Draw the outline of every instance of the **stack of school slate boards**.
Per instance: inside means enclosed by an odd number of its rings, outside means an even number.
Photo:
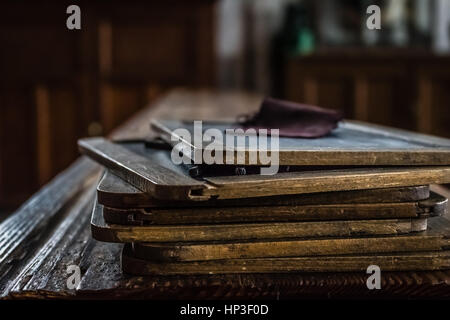
[[[365,271],[369,265],[378,265],[383,271],[433,270],[450,269],[450,222],[446,219],[447,198],[430,191],[429,184],[450,183],[450,140],[356,122],[344,121],[328,136],[316,139],[280,138],[280,173],[264,176],[254,172],[255,167],[245,163],[237,165],[175,165],[171,159],[171,137],[176,128],[192,129],[190,122],[154,121],[153,127],[162,142],[141,140],[111,141],[101,138],[87,138],[79,141],[80,150],[104,166],[105,171],[97,187],[97,196],[91,223],[93,237],[100,241],[125,243],[121,260],[123,272],[140,275],[166,275],[199,274]],[[230,123],[211,123],[222,131],[234,125]],[[199,148],[184,140],[185,150]],[[234,174],[238,167],[241,175]]]

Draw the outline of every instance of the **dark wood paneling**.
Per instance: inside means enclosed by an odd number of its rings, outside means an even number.
[[[446,136],[450,136],[450,128],[447,124],[450,116],[448,105],[450,101],[448,90],[450,82],[450,77],[446,70],[450,70],[450,58],[438,56],[428,53],[409,51],[377,51],[355,50],[351,52],[338,52],[319,53],[304,57],[292,58],[287,60],[285,71],[286,84],[284,94],[285,98],[296,101],[317,104],[324,107],[342,110],[347,118],[353,118],[366,121]]]
[[[350,106],[352,105],[351,96],[351,91],[352,89],[350,81],[346,79],[326,78],[319,78],[317,81],[317,94],[316,105],[323,106],[328,106],[333,109],[342,110],[347,114],[351,111]]]
[[[188,56],[179,53],[186,53],[189,49],[189,44],[186,35],[189,26],[182,21],[177,24],[171,24],[161,20],[161,23],[156,22],[152,22],[148,24],[121,25],[113,27],[112,34],[112,73],[126,76],[139,75],[143,77],[151,77],[155,79],[184,79],[188,70]]]
[[[154,100],[163,90],[157,85],[146,84],[131,82],[118,82],[110,81],[102,85],[100,91],[100,113],[101,121],[104,133],[108,133],[122,123],[124,119],[128,119],[133,114],[143,106]]]
[[[36,89],[36,116],[37,126],[38,180],[40,185],[49,181],[52,177],[65,168],[77,157],[78,152],[76,146],[76,142],[79,136],[79,128],[81,121],[81,114],[78,109],[79,104],[79,100],[76,95],[77,88],[70,84],[45,86],[40,84]]]
[[[432,103],[433,113],[432,123],[434,124],[431,133],[439,135],[443,135],[450,136],[450,76],[448,77],[444,79],[442,78],[434,81],[433,86],[433,95],[435,98],[433,105]]]
[[[148,1],[134,0],[125,2],[77,1],[81,9],[81,30],[67,30],[66,25],[66,8],[73,2],[44,0],[19,2],[10,0],[2,2],[0,16],[0,118],[0,206],[16,206],[40,186],[73,161],[77,155],[76,139],[91,134],[106,134],[136,111],[155,99],[164,89],[173,86],[207,86],[212,84],[214,78],[213,63],[213,33],[214,1],[200,0],[186,2],[178,0],[163,1]]]
[[[420,77],[417,82],[417,88],[419,104],[417,110],[418,128],[422,131],[433,134],[445,136],[450,136],[450,128],[449,124],[450,118],[450,94],[449,90],[450,86],[450,78],[449,67],[445,65],[439,65],[439,66],[427,64],[428,65],[421,66],[419,70]]]
[[[25,87],[4,87],[0,88],[0,117],[1,121],[0,132],[1,145],[0,148],[0,170],[1,184],[0,205],[7,207],[13,206],[25,200],[27,196],[33,192],[37,186],[37,176],[33,162],[36,158],[35,145],[36,134],[35,113],[33,107],[33,101],[34,97],[32,88],[23,86]]]
[[[34,80],[43,77],[61,77],[72,73],[76,71],[77,49],[76,37],[74,33],[69,33],[67,29],[57,25],[39,26],[41,25],[32,25],[23,27],[11,26],[0,28],[0,42],[2,45],[2,55],[0,61],[0,69],[6,74],[10,75],[9,80]]]

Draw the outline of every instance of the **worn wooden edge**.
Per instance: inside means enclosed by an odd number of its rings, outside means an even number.
[[[340,204],[297,206],[261,206],[221,207],[173,208],[149,208],[145,209],[139,208],[122,209],[103,206],[103,216],[106,223],[134,225],[195,224],[246,222],[278,222],[301,221],[346,220],[387,219],[412,218],[420,218],[438,216],[445,214],[447,207],[447,199],[435,193],[431,193],[430,197],[427,201],[397,203],[363,204]]]
[[[160,201],[152,197],[149,194],[142,191],[132,185],[121,178],[113,174],[109,169],[105,169],[103,174],[97,186],[97,194],[98,200],[101,204],[113,207],[124,208],[133,207],[142,204],[145,206],[154,202],[158,203]],[[112,184],[115,188],[119,187],[120,191],[111,191],[109,188]]]
[[[181,209],[120,209],[103,206],[103,215],[106,223],[119,224],[148,225],[201,224],[231,223],[276,222],[350,220],[385,219],[420,218],[434,216],[434,213],[422,209],[418,210],[417,203],[397,203],[390,205],[367,205],[363,204],[353,205],[340,205],[308,206],[238,207],[210,208],[206,207]]]
[[[319,193],[307,194],[300,194],[260,197],[261,198],[251,198],[216,200],[212,199],[207,201],[161,201],[138,189],[112,173],[106,169],[97,187],[98,202],[103,205],[113,208],[139,208],[162,207],[186,207],[209,206],[254,206],[283,204],[284,205],[308,205],[325,202],[329,204],[370,203],[383,203],[410,202],[428,199],[430,196],[429,186],[419,186],[364,190],[343,191]]]
[[[84,194],[85,190],[94,186],[100,172],[100,167],[86,157],[82,157],[73,163],[69,168],[62,172],[27,201],[12,215],[0,225],[0,297],[7,297],[18,279],[24,278],[29,280],[29,273],[23,275],[23,271],[41,259],[46,255],[35,256],[41,251],[41,245],[54,236],[53,228],[61,223],[65,218],[69,209],[76,205],[75,201]]]
[[[135,225],[169,225],[184,224],[188,225],[197,224],[235,223],[284,222],[354,220],[383,219],[421,218],[434,216],[434,213],[422,213],[416,209],[415,203],[409,203],[404,206],[397,204],[393,206],[345,206],[330,208],[315,208],[311,206],[306,208],[290,207],[267,207],[219,208],[215,209],[205,208],[197,208],[186,210],[158,210],[130,209],[126,210],[107,207],[103,207],[103,216],[106,223],[114,224]]]
[[[96,201],[92,214],[91,227],[93,237],[99,241],[112,242],[162,242],[230,240],[257,239],[302,238],[313,237],[344,236],[398,234],[423,231],[427,229],[427,218],[411,219],[394,219],[372,220],[301,222],[275,223],[220,224],[212,225],[178,225],[148,226],[132,226],[113,224],[107,224],[104,220],[102,206]]]
[[[256,175],[215,177],[207,177],[201,182],[162,167],[145,158],[101,138],[79,140],[79,145],[81,150],[95,158],[101,163],[112,169],[113,173],[143,191],[159,199],[190,200],[227,199],[257,197],[306,193],[397,187],[421,185],[450,182],[450,167],[414,167],[330,170],[322,171],[309,171],[282,173],[271,176]],[[166,175],[172,177],[165,181]],[[164,185],[158,182],[165,180]],[[185,184],[193,182],[190,186]]]
[[[11,254],[33,236],[36,232],[45,230],[37,230],[35,226],[44,226],[50,222],[61,210],[68,201],[85,188],[88,184],[93,182],[92,177],[99,172],[100,168],[85,157],[79,159],[69,168],[61,173],[48,184],[43,187],[20,207],[16,212],[0,224],[0,234],[5,236],[0,238],[0,249],[0,268],[3,267],[6,260]],[[35,212],[32,216],[29,212]]]
[[[340,123],[340,127],[348,127],[354,130],[361,130],[386,136],[391,137],[405,141],[414,142],[416,137],[418,143],[425,146],[420,150],[394,149],[368,150],[363,148],[359,149],[343,149],[335,150],[328,148],[320,150],[297,150],[281,149],[278,151],[279,165],[365,165],[369,166],[390,165],[404,166],[435,165],[450,165],[450,140],[436,137],[429,137],[404,130],[392,130],[388,127],[383,128],[391,133],[384,133],[381,127],[371,126],[364,129],[364,122],[353,122],[349,119]],[[192,151],[185,156],[190,156],[191,160],[195,161],[194,156],[199,153],[195,151],[203,152],[203,147],[196,146],[190,141],[185,140],[174,132],[160,120],[152,120],[151,125],[152,129],[160,133],[162,139],[173,146],[180,144]],[[251,165],[249,159],[258,159],[257,165],[265,165],[259,162],[258,151],[245,149],[244,163],[238,163],[236,151],[233,164]],[[223,150],[223,158],[225,158],[227,149],[216,141],[217,149]],[[410,135],[410,138],[403,136],[406,134]],[[428,137],[431,141],[426,141]],[[235,151],[234,148],[230,151]]]
[[[433,166],[429,167],[410,167],[406,168],[396,167],[391,168],[353,169],[334,170],[317,172],[310,171],[298,172],[282,173],[272,176],[252,175],[244,176],[222,177],[208,177],[204,179],[215,188],[205,189],[203,193],[205,196],[209,195],[218,199],[235,199],[250,194],[254,197],[272,195],[278,195],[357,190],[366,189],[393,188],[407,186],[414,186],[432,184],[442,184],[450,182],[450,167],[444,166]]]
[[[67,296],[76,296],[76,292],[75,287],[71,289],[67,287],[67,277],[61,276],[56,278],[54,274],[59,271],[66,272],[69,266],[77,266],[81,258],[82,252],[71,253],[74,247],[74,236],[78,241],[83,240],[83,236],[88,225],[89,217],[86,213],[92,208],[95,189],[92,184],[78,199],[73,205],[68,207],[67,215],[55,229],[50,239],[43,244],[35,254],[35,256],[22,270],[10,287],[9,292],[9,296],[22,295],[26,295],[36,290],[36,288],[52,288],[58,290],[64,290]],[[53,296],[58,296],[58,292],[53,292]],[[70,233],[72,237],[66,236]]]
[[[198,261],[232,259],[263,258],[292,257],[318,256],[353,255],[427,251],[440,251],[450,249],[450,240],[444,236],[431,236],[393,237],[342,239],[304,240],[291,240],[266,242],[244,243],[193,244],[161,245],[135,243],[133,248],[136,258],[157,262]]]
[[[346,238],[298,239],[263,240],[249,241],[219,241],[195,243],[133,243],[134,256],[140,259],[160,262],[195,261],[253,258],[317,256],[356,255],[390,253],[426,251],[433,251],[450,250],[450,221],[443,217],[439,217],[429,220],[429,227],[426,231],[402,235],[386,236],[373,236]]]
[[[408,271],[443,270],[450,269],[450,251],[432,252],[404,253],[348,256],[330,256],[275,258],[233,259],[214,261],[180,262],[172,263],[158,263],[135,258],[131,244],[126,244],[122,252],[121,265],[124,273],[136,275],[181,275],[249,273],[329,272],[365,272],[370,265],[376,265],[385,271]]]
[[[161,199],[168,199],[187,200],[202,199],[201,190],[205,187],[204,183],[185,175],[182,175],[163,167],[152,161],[144,157],[132,152],[117,144],[100,137],[80,139],[77,143],[81,152],[96,161],[110,169],[113,173],[141,190]]]

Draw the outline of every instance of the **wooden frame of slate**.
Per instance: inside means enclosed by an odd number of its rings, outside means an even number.
[[[378,189],[345,191],[329,192],[306,194],[284,195],[255,198],[229,199],[220,200],[212,199],[205,201],[166,201],[157,199],[142,191],[110,172],[111,171],[106,169],[97,186],[97,194],[99,203],[112,209],[116,209],[159,208],[186,207],[200,207],[207,206],[214,207],[259,206],[285,206],[314,205],[322,203],[335,204],[379,203],[415,202],[428,199],[430,196],[430,191],[428,186],[420,186]]]
[[[94,239],[105,242],[117,242],[121,243],[138,242],[184,242],[207,241],[225,241],[263,239],[332,237],[346,237],[370,235],[392,235],[423,231],[427,229],[427,218],[401,219],[355,220],[319,221],[307,222],[251,223],[216,224],[190,225],[162,225],[140,226],[113,224],[107,224],[104,220],[102,207],[96,200],[94,205],[91,223],[92,235]]]
[[[137,225],[172,224],[195,224],[249,222],[278,222],[299,221],[342,220],[384,219],[403,218],[424,218],[443,215],[447,211],[447,198],[432,192],[429,199],[413,202],[383,203],[367,203],[296,205],[271,205],[228,207],[219,207],[161,208],[156,207],[150,208],[120,209],[103,206],[103,215],[106,223]]]
[[[195,179],[189,176],[186,169],[171,162],[169,151],[147,148],[144,143],[126,143],[120,144],[111,142],[102,138],[88,138],[79,140],[78,144],[81,152],[92,158],[109,169],[116,175],[154,198],[165,200],[184,200],[203,201],[211,199],[236,199],[277,195],[310,193],[351,190],[372,189],[446,183],[450,183],[450,166],[410,167],[363,168],[335,170],[318,170],[280,173],[273,175],[257,175],[204,177],[203,179]]]
[[[205,243],[133,243],[134,256],[140,259],[161,262],[218,260],[231,259],[271,258],[284,257],[323,256],[346,255],[357,254],[357,255],[391,253],[450,250],[450,221],[443,217],[428,220],[428,228],[424,232],[390,236],[342,238],[310,239],[295,239],[272,241],[209,242]]]
[[[246,273],[276,273],[299,272],[366,272],[368,265],[378,265],[382,271],[393,271],[442,270],[450,268],[450,250],[427,252],[401,253],[390,253],[367,255],[325,256],[303,257],[275,258],[231,259],[215,261],[202,261],[161,263],[135,258],[131,244],[125,244],[121,259],[122,271],[127,274],[168,276],[173,275],[225,274]]]
[[[279,137],[279,165],[339,165],[378,166],[395,165],[399,166],[408,165],[450,165],[450,139],[421,134],[399,129],[356,121],[346,120],[339,123],[338,127],[325,137],[314,139],[306,139]],[[223,133],[228,129],[240,128],[238,124],[223,122],[202,122],[203,131],[194,132],[194,121],[158,120],[152,120],[151,125],[154,130],[161,134],[161,138],[173,145],[181,144],[180,151],[189,150],[183,153],[193,161],[201,161],[200,157],[211,140],[204,142],[203,137],[206,130],[211,129],[217,129]],[[232,160],[226,164],[237,164],[244,165],[261,164],[257,155],[259,149],[250,149],[249,144],[249,139],[243,139],[239,141],[233,137],[234,146],[228,146],[222,141],[213,140],[215,152],[222,152],[222,159],[226,159],[227,151]],[[185,129],[192,135],[190,140],[174,131],[180,129]],[[235,150],[245,150],[245,157],[239,158]],[[258,159],[258,163],[250,163],[253,158]],[[267,142],[268,149],[271,142]]]

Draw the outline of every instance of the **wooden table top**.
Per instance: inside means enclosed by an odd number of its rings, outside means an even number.
[[[121,244],[103,243],[93,240],[91,236],[90,221],[96,184],[101,172],[101,167],[85,157],[81,158],[39,191],[20,208],[0,225],[0,298],[6,299],[23,298],[91,298],[95,299],[116,298],[156,298],[191,299],[248,298],[339,297],[450,297],[450,271],[422,272],[382,272],[382,290],[368,290],[366,286],[367,273],[317,273],[214,275],[206,276],[138,277],[121,274],[120,259]],[[233,118],[240,114],[256,111],[260,102],[261,96],[235,92],[222,93],[203,90],[193,91],[178,88],[139,113],[112,134],[115,139],[131,139],[149,135],[149,118],[179,119],[183,118],[204,120]],[[75,289],[68,289],[67,282],[69,275],[67,268],[71,265],[78,265],[81,271],[81,281]],[[442,192],[449,194],[446,188],[435,186]]]

